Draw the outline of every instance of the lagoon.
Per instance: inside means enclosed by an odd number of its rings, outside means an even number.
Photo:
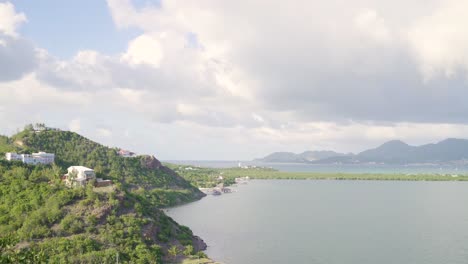
[[[381,164],[317,164],[295,163],[271,163],[252,161],[220,161],[172,160],[167,162],[175,164],[216,168],[231,168],[236,167],[240,164],[243,166],[257,166],[271,168],[285,172],[307,172],[330,173],[368,173],[391,174],[468,174],[468,165],[444,164],[413,164],[403,165]]]
[[[236,192],[219,196],[209,196],[199,201],[167,210],[168,214],[178,222],[189,227],[208,244],[207,254],[212,258],[223,263],[236,264],[297,263],[338,264],[344,263],[369,264],[379,263],[384,264],[424,263],[429,264],[452,263],[468,263],[468,251],[468,182],[427,182],[300,180],[254,180],[245,185],[241,185],[235,188]]]

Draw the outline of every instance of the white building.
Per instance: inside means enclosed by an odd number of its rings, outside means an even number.
[[[72,166],[68,168],[68,172],[65,176],[66,180],[66,183],[71,186],[73,185],[82,186],[86,185],[86,183],[90,180],[96,179],[95,171],[92,169],[82,166]]]
[[[55,155],[56,154],[43,152],[28,154],[23,154],[11,153],[9,152],[5,154],[5,156],[8,161],[21,161],[26,164],[50,164],[54,163]]]
[[[35,159],[39,163],[46,164],[50,164],[54,163],[55,158],[55,154],[51,153],[40,152],[38,153],[33,153],[32,155],[33,159]]]
[[[20,155],[16,153],[11,153],[9,152],[5,154],[5,156],[6,160],[10,161],[21,160],[22,160],[22,159],[21,155]]]
[[[121,148],[118,152],[118,156],[119,155],[123,157],[135,157],[137,156],[136,153],[126,150],[122,149]]]

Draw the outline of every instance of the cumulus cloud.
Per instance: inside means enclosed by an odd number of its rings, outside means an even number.
[[[468,32],[465,26],[468,22],[468,18],[464,11],[468,9],[468,2],[463,0],[451,0],[442,2],[439,8],[427,16],[420,18],[410,27],[408,35],[411,46],[420,64],[420,69],[427,81],[439,78],[452,78],[460,73],[466,76],[468,72]]]
[[[460,99],[468,95],[465,86],[465,76],[458,73],[466,60],[463,52],[465,48],[462,11],[466,3],[462,1],[415,1],[402,7],[403,2],[390,5],[382,1],[363,0],[347,3],[340,1],[308,1],[296,0],[287,2],[237,1],[227,3],[211,0],[205,0],[194,3],[186,1],[163,1],[157,6],[147,6],[139,10],[129,0],[109,0],[108,4],[116,24],[120,27],[136,27],[152,34],[196,35],[200,49],[197,53],[228,65],[227,70],[219,70],[224,67],[206,68],[214,75],[216,90],[226,92],[222,98],[234,95],[244,98],[243,104],[248,109],[256,107],[269,110],[271,116],[280,111],[295,112],[295,117],[305,122],[324,121],[345,122],[351,120],[362,122],[374,121],[393,122],[468,122],[467,115],[456,114],[468,111]],[[447,75],[427,84],[425,76],[433,70],[442,69]],[[450,38],[444,38],[449,29]]]
[[[2,33],[8,36],[13,37],[17,37],[18,35],[16,30],[19,25],[27,21],[25,14],[21,13],[16,13],[15,9],[12,3],[8,2],[4,2],[6,3],[0,3],[0,33]]]
[[[271,150],[335,149],[342,151],[354,151],[396,138],[406,139],[413,143],[423,143],[449,136],[464,136],[468,122],[468,105],[463,101],[468,95],[466,87],[468,32],[464,30],[466,2],[461,0],[441,1],[437,0],[391,1],[362,0],[345,2],[340,0],[242,1],[201,0],[196,2],[181,0],[162,0],[158,5],[138,7],[130,0],[107,0],[116,28],[130,30],[137,28],[141,34],[129,42],[127,48],[118,54],[106,54],[91,50],[79,50],[72,59],[59,59],[50,51],[40,50],[17,33],[17,28],[26,21],[26,16],[16,12],[10,3],[0,4],[0,116],[5,117],[12,113],[23,118],[15,103],[32,108],[47,104],[57,111],[39,110],[32,119],[39,120],[45,117],[72,129],[95,136],[111,144],[111,140],[121,140],[131,146],[147,149],[149,144],[129,141],[128,136],[151,137],[150,133],[158,133],[159,137],[150,141],[156,146],[171,152],[170,157],[181,158],[175,154],[205,152],[206,144],[218,145],[206,157],[219,157],[223,149],[233,149],[231,158],[243,156],[260,156]],[[241,145],[263,146],[255,153],[241,149]],[[149,122],[154,132],[147,132]],[[430,131],[421,136],[421,131]]]
[[[147,35],[142,35],[131,41],[129,45],[128,50],[121,58],[131,64],[147,64],[158,68],[163,57],[163,51],[161,46],[157,38]]]
[[[15,38],[8,36],[0,34],[0,81],[8,81],[18,79],[24,75],[34,70],[37,65],[36,51],[33,45],[28,41],[24,39],[20,38]]]
[[[9,2],[0,3],[0,81],[8,81],[17,79],[21,77],[25,74],[33,70],[37,63],[36,58],[35,49],[32,43],[20,37],[17,32],[17,28],[23,23],[27,21],[26,16],[22,13],[17,13],[13,5]]]

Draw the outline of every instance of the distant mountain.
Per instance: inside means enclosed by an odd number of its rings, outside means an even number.
[[[290,152],[276,152],[255,161],[268,162],[326,164],[335,164],[337,163],[344,164],[374,163],[393,164],[437,163],[436,164],[464,161],[468,164],[468,139],[462,139],[450,138],[439,142],[417,146],[411,146],[400,140],[393,140],[385,143],[376,148],[363,151],[355,155],[351,153],[347,154],[330,151],[308,151],[298,154]]]
[[[283,162],[287,163],[294,162],[306,162],[296,154],[291,152],[275,152],[271,154],[270,154],[263,158],[257,159],[256,158],[257,161],[268,162]]]
[[[431,163],[444,163],[468,160],[468,140],[461,139],[450,138],[434,144],[429,144],[418,146],[411,146],[399,140],[394,140],[387,142],[376,148],[364,151],[354,156],[340,157],[331,157],[315,161],[314,163],[320,164],[341,163],[374,163],[397,164]]]
[[[307,163],[313,161],[325,159],[332,157],[339,157],[351,155],[352,154],[347,154],[339,153],[332,151],[305,151],[305,152],[298,154],[290,152],[275,152],[265,157],[260,159],[256,159],[256,161],[266,162],[289,163]]]
[[[411,153],[414,152],[415,148],[399,140],[393,140],[389,141],[374,149],[367,150],[360,153],[355,156],[355,159],[361,162],[372,162],[395,163],[404,163],[411,159]]]

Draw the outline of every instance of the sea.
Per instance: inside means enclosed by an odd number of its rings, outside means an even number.
[[[333,164],[333,165],[294,163],[271,163],[255,161],[217,161],[203,160],[199,161],[193,160],[171,160],[166,162],[175,164],[217,168],[227,168],[243,166],[256,166],[276,169],[281,171],[294,172],[324,172],[333,173],[337,172],[344,173],[405,173],[409,174],[426,173],[449,174],[457,174],[468,175],[468,165],[438,164],[418,164],[400,165],[378,164]]]
[[[189,227],[208,244],[207,254],[213,259],[222,263],[235,264],[267,264],[274,263],[315,264],[463,264],[468,262],[468,182],[446,182],[360,181],[306,180],[251,180],[250,182],[233,187],[233,193],[207,197],[189,204],[167,209],[167,214],[179,223]],[[272,164],[275,169],[292,171],[343,172],[390,172],[425,173],[430,172],[453,173],[467,171],[461,168],[413,167],[392,168],[383,166],[372,166],[372,171],[356,166],[344,166],[328,169],[314,165]],[[218,167],[231,167],[239,162],[192,162],[183,164]]]

